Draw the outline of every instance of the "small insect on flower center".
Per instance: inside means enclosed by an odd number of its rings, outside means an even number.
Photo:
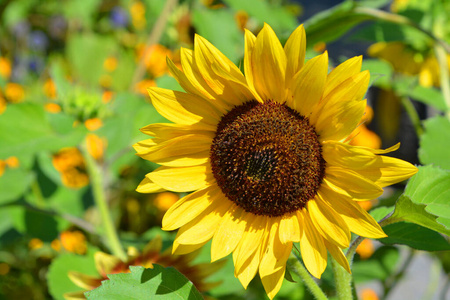
[[[321,146],[314,128],[309,123],[308,119],[286,105],[271,101],[262,103],[252,100],[234,108],[223,117],[218,125],[216,135],[212,143],[210,155],[212,171],[217,182],[223,193],[232,201],[246,211],[258,215],[264,215],[273,217],[285,215],[305,207],[306,203],[315,196],[324,176],[325,162],[322,156]]]

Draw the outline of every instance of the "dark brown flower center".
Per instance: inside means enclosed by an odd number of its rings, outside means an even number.
[[[212,170],[219,187],[228,198],[246,211],[257,215],[280,216],[303,208],[309,200],[315,196],[324,176],[325,164],[321,151],[321,146],[313,126],[310,125],[308,119],[286,105],[271,101],[262,103],[252,100],[234,108],[223,117],[218,125],[216,135],[212,143],[210,155]]]

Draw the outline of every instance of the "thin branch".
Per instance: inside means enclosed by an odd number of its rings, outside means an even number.
[[[152,29],[146,44],[144,52],[133,75],[130,87],[130,91],[134,91],[133,90],[135,86],[141,79],[145,73],[145,62],[146,58],[152,54],[151,46],[157,44],[161,38],[167,23],[169,17],[172,11],[172,9],[176,7],[178,0],[167,0],[163,9],[160,15]]]

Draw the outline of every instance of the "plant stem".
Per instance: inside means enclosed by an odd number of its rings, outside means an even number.
[[[402,104],[406,111],[414,127],[416,133],[419,138],[423,133],[423,130],[419,116],[410,98],[406,96],[402,97],[401,96],[401,100]]]
[[[441,45],[436,44],[434,48],[435,48],[435,52],[437,60],[439,65],[440,75],[440,83],[445,102],[446,106],[446,112],[445,112],[448,119],[450,119],[450,78],[448,64],[447,60],[447,56],[444,49]]]
[[[103,227],[106,238],[112,254],[124,261],[128,258],[121,244],[110,213],[106,200],[103,182],[103,175],[100,167],[87,150],[86,141],[81,148],[85,161],[91,184],[95,203],[100,213]]]
[[[158,43],[166,26],[169,17],[172,10],[177,4],[178,0],[166,0],[165,5],[159,17],[154,25],[150,34],[147,41],[144,52],[141,57],[139,61],[138,65],[133,75],[130,87],[130,91],[132,91],[137,83],[141,80],[145,73],[145,62],[148,56],[151,55],[152,50],[149,50],[151,46],[152,46]]]
[[[349,273],[332,257],[331,259],[331,263],[335,282],[338,299],[343,300],[352,300],[353,298],[351,282],[352,282],[352,275]]]
[[[367,7],[362,7],[356,6],[353,11],[361,15],[373,17],[375,19],[397,24],[409,26],[416,29],[421,32],[425,34],[438,44],[448,53],[450,53],[450,45],[443,40],[437,37],[431,32],[421,27],[406,17],[397,14],[391,13],[376,9]]]
[[[327,297],[321,289],[316,282],[308,272],[301,262],[299,257],[293,253],[292,252],[290,258],[288,261],[288,265],[289,269],[299,276],[312,294],[315,298],[316,299],[321,300],[325,300],[328,298]]]

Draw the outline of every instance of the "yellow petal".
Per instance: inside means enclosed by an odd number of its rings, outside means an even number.
[[[255,72],[252,60],[252,56],[254,47],[256,42],[256,38],[253,34],[253,33],[246,29],[245,30],[245,46],[244,65],[245,79],[246,77],[247,84],[252,91],[255,96],[256,100],[260,101],[258,102],[263,102],[260,96],[256,91],[254,83],[254,77],[253,73]]]
[[[98,251],[94,255],[95,265],[97,270],[100,275],[104,277],[108,274],[111,274],[116,266],[122,263],[123,263],[120,259],[112,255],[110,255],[106,253]]]
[[[286,87],[289,87],[292,79],[300,70],[303,66],[305,58],[306,46],[306,36],[304,28],[302,24],[295,29],[290,36],[285,44],[284,49],[287,59],[286,74],[285,82],[286,80]]]
[[[87,298],[84,295],[84,293],[87,291],[85,290],[81,291],[75,292],[71,292],[63,294],[64,299],[67,300],[84,300]]]
[[[370,76],[367,70],[351,77],[342,83],[330,92],[327,97],[322,100],[320,108],[317,109],[311,117],[311,121],[315,126],[317,132],[320,136],[321,141],[332,140],[340,140],[348,136],[358,125],[364,112],[366,105],[366,101],[360,101],[367,90]]]
[[[216,126],[220,120],[221,116],[218,113],[214,106],[210,105],[207,101],[197,96],[181,92],[175,91],[154,87],[148,89],[149,94],[153,105],[158,112],[163,116],[174,123],[190,125],[198,123],[205,123],[211,126]]]
[[[297,213],[293,213],[293,214],[285,216],[282,217],[280,221],[279,236],[281,242],[285,244],[285,243],[292,242],[299,242],[300,240],[301,233],[299,220],[297,216]]]
[[[73,271],[69,271],[67,275],[73,283],[82,288],[87,290],[91,290],[101,285],[101,280],[102,282],[103,278],[90,275],[87,275],[79,272]]]
[[[335,193],[341,193],[355,199],[364,200],[369,200],[374,199],[378,197],[383,193],[383,189],[371,181],[361,176],[357,173],[353,171],[344,169],[339,167],[330,166],[326,168],[326,174],[323,180],[325,182],[337,192]]]
[[[325,97],[335,88],[343,82],[349,78],[360,73],[361,68],[362,64],[362,56],[357,56],[347,60],[339,65],[335,68],[328,74],[325,88],[323,97]]]
[[[211,246],[211,262],[215,261],[224,257],[231,253],[236,247],[239,243],[243,235],[246,225],[246,220],[245,218],[247,213],[240,208],[233,204],[231,208],[227,211],[222,219],[221,223],[214,235]]]
[[[140,183],[136,189],[137,192],[142,193],[157,193],[165,191],[165,189],[164,189],[158,185],[152,182],[149,178],[145,177]]]
[[[203,189],[215,182],[209,163],[201,165],[188,167],[167,167],[163,166],[158,168],[151,173],[147,174],[149,179],[158,185],[167,190],[178,192],[186,192]]]
[[[279,235],[279,223],[281,218],[271,218],[271,222],[270,235],[268,239],[267,247],[264,250],[259,268],[259,272],[262,279],[265,277],[281,270],[281,269],[285,269],[286,263],[292,249],[292,241],[284,244],[280,242]]]
[[[197,250],[205,245],[208,241],[206,241],[202,243],[191,245],[184,245],[180,244],[175,241],[174,242],[172,248],[172,254],[177,255],[183,255],[194,252],[196,250]]]
[[[324,241],[325,245],[328,250],[333,257],[347,272],[351,273],[349,263],[346,257],[340,248],[334,244],[325,240]]]
[[[309,117],[309,116],[321,99],[325,85],[328,69],[328,53],[325,51],[324,53],[309,60],[305,64],[292,81],[293,86],[292,88],[293,98],[288,100],[288,105],[299,112],[301,115]]]
[[[149,147],[147,153],[139,153],[138,155],[145,159],[149,160],[158,164],[166,166],[180,167],[185,166],[192,166],[204,164],[208,161],[209,157],[210,146],[212,142],[212,137],[204,135],[194,134],[189,134],[157,143],[155,146]]]
[[[214,126],[202,123],[199,123],[192,125],[165,123],[155,123],[146,126],[140,129],[140,131],[148,135],[156,137],[161,140],[165,140],[174,138],[182,135],[189,134],[200,134],[207,135],[211,132],[215,132],[217,127],[218,126]]]
[[[349,198],[339,193],[337,193],[324,182],[319,191],[322,197],[321,198],[339,214],[351,231],[361,236],[372,238],[379,238],[386,237],[386,235],[376,221],[363,209],[356,203]]]
[[[300,245],[301,253],[303,261],[306,267],[311,274],[315,277],[320,279],[320,278],[326,267],[327,263],[327,253],[323,238],[315,228],[308,214],[309,213],[303,213],[304,232],[301,238]]]
[[[203,211],[194,219],[188,223],[184,225],[179,229],[175,240],[178,244],[187,245],[193,245],[203,243],[210,240],[212,238],[222,219],[225,214],[229,209],[233,202],[229,201],[217,201],[212,205],[207,208]]]
[[[385,156],[380,156],[375,154],[372,149],[364,147],[353,146],[335,141],[330,141],[323,144],[323,154],[327,161],[327,165],[351,169],[360,175],[372,181],[376,184],[381,187],[387,186],[404,180],[414,175],[418,170],[415,166],[405,161],[396,158]]]
[[[237,248],[233,254],[233,258],[235,262],[235,269],[238,274],[249,257],[251,257],[257,251],[258,247],[262,244],[264,236],[266,224],[268,221],[268,217],[261,216],[257,216],[250,213],[247,216],[247,225],[245,231],[241,240]],[[258,262],[259,265],[259,259]]]
[[[252,53],[252,63],[254,86],[259,95],[265,100],[269,100],[270,99],[279,102],[285,102],[285,89],[283,88],[285,85],[286,55],[282,46],[272,28],[268,24],[264,24],[263,28],[258,35]]]
[[[197,34],[194,42],[195,52],[194,50],[195,62],[199,71],[206,82],[223,101],[233,106],[238,105],[248,100],[254,99],[251,93],[246,87],[245,82],[245,78],[239,69],[225,56],[221,52],[205,39]]]
[[[212,206],[216,206],[218,202],[223,201],[223,196],[217,185],[213,185],[201,190],[192,193],[184,197],[171,206],[164,216],[162,222],[162,230],[174,230],[184,225],[192,220],[206,210]]]
[[[254,252],[254,254],[250,256],[243,262],[241,267],[239,271],[235,267],[235,277],[237,277],[245,289],[247,289],[248,285],[255,276],[258,270],[258,269],[260,262],[260,253],[259,248],[258,250]],[[234,254],[233,252],[233,256],[234,258]]]
[[[307,204],[308,211],[315,227],[320,233],[323,237],[332,242],[338,245],[342,248],[348,248],[351,236],[348,227],[341,217],[332,210],[321,198],[319,194],[315,198],[308,201]]]
[[[285,268],[283,268],[271,274],[264,276],[260,277],[264,288],[267,294],[270,299],[273,299],[279,291],[282,285],[285,273]]]

